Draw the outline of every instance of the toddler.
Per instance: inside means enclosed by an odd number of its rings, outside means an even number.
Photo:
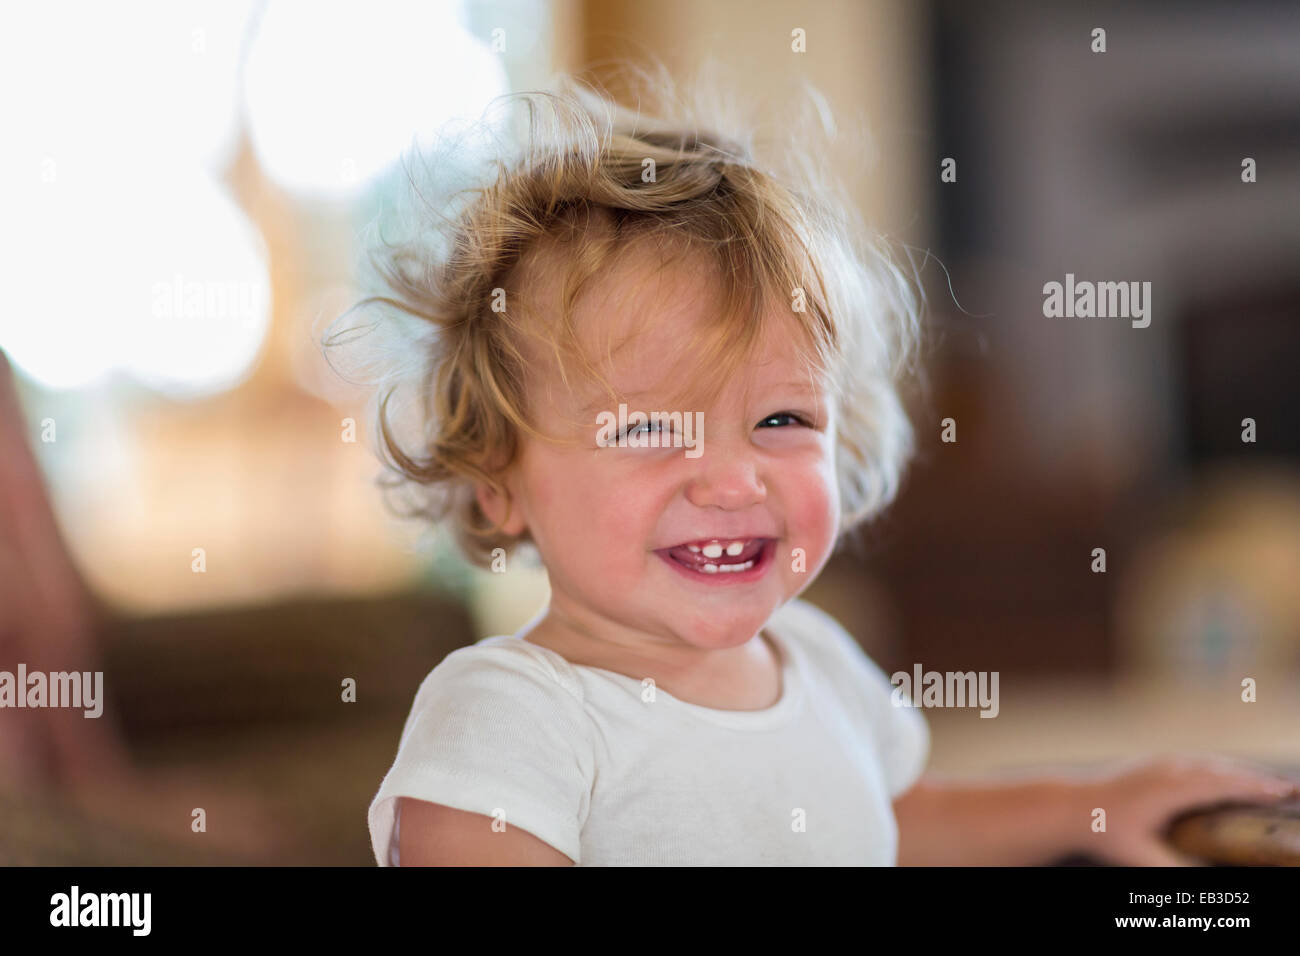
[[[378,864],[774,865],[1040,862],[1073,849],[1105,851],[1121,862],[1180,863],[1155,832],[1172,807],[1224,795],[1284,794],[1290,784],[1221,763],[1157,760],[1103,774],[963,783],[922,778],[930,740],[921,710],[895,705],[889,680],[835,620],[800,597],[846,533],[880,511],[893,497],[913,441],[897,389],[916,360],[918,300],[882,245],[870,241],[803,141],[780,171],[757,160],[753,140],[723,127],[725,114],[689,113],[679,104],[632,112],[573,80],[554,93],[524,95],[530,120],[520,148],[428,221],[427,235],[385,248],[386,303],[428,325],[420,447],[400,443],[382,405],[380,433],[389,463],[423,495],[422,511],[451,529],[472,562],[506,572],[525,543],[546,566],[550,601],[523,629],[451,652],[421,683],[395,757],[368,814]],[[1108,806],[1112,823],[1103,845],[1089,827],[1093,807]]]

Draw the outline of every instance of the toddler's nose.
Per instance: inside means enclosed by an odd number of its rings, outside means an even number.
[[[719,507],[728,510],[736,510],[762,503],[766,497],[766,489],[753,454],[745,450],[714,442],[696,461],[697,472],[691,479],[687,489],[687,500],[699,507]]]

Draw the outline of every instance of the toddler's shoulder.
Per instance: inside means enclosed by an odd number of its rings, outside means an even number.
[[[413,715],[434,710],[446,714],[453,712],[462,715],[478,712],[490,712],[499,718],[509,713],[525,718],[560,713],[576,717],[583,710],[584,700],[582,684],[571,666],[561,658],[516,637],[501,635],[487,638],[451,652],[426,675],[417,692],[412,708]]]
[[[508,807],[512,822],[575,860],[579,859],[581,826],[587,811],[596,762],[591,722],[583,704],[581,687],[566,662],[518,639],[502,637],[487,639],[449,653],[422,681],[404,726],[396,758],[370,808],[371,841],[378,862],[388,861],[396,831],[398,798],[407,797],[490,817]]]
[[[475,675],[485,675],[507,680],[532,682],[557,689],[581,699],[582,685],[574,669],[561,656],[515,636],[497,634],[453,651],[430,673],[429,678],[433,678],[435,674],[447,679]]]

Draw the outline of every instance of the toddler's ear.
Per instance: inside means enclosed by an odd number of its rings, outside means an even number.
[[[503,533],[514,536],[521,535],[527,526],[518,504],[509,502],[507,496],[500,493],[483,483],[477,483],[476,488],[476,499],[484,515],[495,525],[500,525]],[[508,510],[510,519],[505,520]]]

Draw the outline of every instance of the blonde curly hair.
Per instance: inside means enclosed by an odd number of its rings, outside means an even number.
[[[488,567],[495,548],[510,552],[530,536],[507,536],[483,515],[475,491],[480,482],[505,496],[502,473],[515,459],[523,434],[544,438],[530,419],[527,388],[537,355],[526,344],[541,342],[567,384],[571,369],[617,396],[579,345],[571,313],[578,298],[635,241],[646,240],[715,266],[724,304],[694,352],[709,373],[688,390],[712,395],[750,355],[762,331],[764,306],[778,302],[802,332],[801,357],[825,375],[837,400],[836,457],[844,533],[880,511],[894,498],[914,443],[898,391],[919,345],[920,312],[917,294],[894,262],[883,239],[867,232],[826,167],[817,137],[828,132],[824,105],[809,88],[803,105],[817,108],[787,127],[783,172],[756,159],[752,129],[733,106],[718,106],[715,86],[685,99],[665,74],[633,71],[640,108],[621,107],[608,93],[573,77],[561,77],[554,91],[517,93],[502,99],[522,107],[525,129],[503,148],[497,127],[477,126],[473,147],[479,177],[470,187],[430,191],[415,185],[408,238],[381,242],[370,255],[385,288],[349,309],[397,311],[417,332],[406,363],[416,382],[418,433],[412,448],[398,438],[390,420],[392,383],[377,393],[379,450],[394,483],[415,492],[408,512],[450,526],[463,553],[475,566]],[[564,272],[557,317],[530,301],[528,276],[548,253]]]

